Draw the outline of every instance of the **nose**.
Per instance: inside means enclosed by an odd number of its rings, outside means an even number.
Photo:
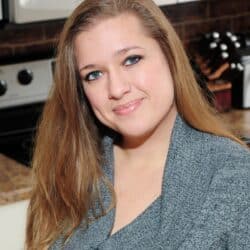
[[[108,95],[109,99],[121,99],[123,96],[131,91],[131,86],[129,80],[125,75],[124,72],[116,71],[118,70],[113,70],[113,71],[109,73],[108,86]]]

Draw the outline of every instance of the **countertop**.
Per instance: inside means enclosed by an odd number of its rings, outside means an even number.
[[[8,204],[14,202],[29,199],[31,192],[31,169],[22,165],[19,163],[1,154],[0,155],[0,205]],[[250,139],[250,109],[246,110],[232,110],[229,112],[221,114],[225,120],[236,134],[242,137]]]
[[[7,157],[2,154],[0,154],[0,205],[3,205],[18,201],[24,200],[29,198],[31,193],[31,169]]]
[[[226,122],[231,128],[234,133],[239,136],[243,138],[248,140],[248,144],[250,144],[250,109],[242,110],[236,110],[236,109],[228,112],[222,113],[222,118],[223,116]]]

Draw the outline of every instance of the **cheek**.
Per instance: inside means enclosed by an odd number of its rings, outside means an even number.
[[[169,94],[173,92],[173,82],[171,74],[169,69],[166,63],[164,62],[160,65],[161,64],[157,64],[147,65],[147,66],[143,72],[141,72],[141,74],[137,76],[138,83],[140,88],[148,91],[157,93],[159,95],[165,94],[167,89],[168,91],[166,92],[170,92]]]
[[[149,91],[152,89],[154,89],[154,87],[156,80],[156,73],[154,72],[157,72],[154,66],[148,65],[146,65],[142,70],[136,71],[133,77],[133,83],[137,85],[136,87],[143,91]]]
[[[84,88],[84,91],[90,105],[93,110],[93,111],[98,110],[103,106],[103,97],[104,96],[100,95],[100,91],[95,91],[94,89]]]

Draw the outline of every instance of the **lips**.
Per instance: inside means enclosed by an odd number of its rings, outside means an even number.
[[[140,99],[136,99],[134,100],[121,105],[116,106],[113,110],[117,115],[127,115],[131,113],[137,109],[141,104],[143,99],[141,97]]]

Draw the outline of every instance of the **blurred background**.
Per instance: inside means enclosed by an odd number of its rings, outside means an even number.
[[[0,249],[23,249],[24,232],[27,206],[31,188],[30,160],[32,156],[33,140],[36,129],[37,122],[47,98],[48,92],[53,82],[53,69],[55,61],[54,57],[59,36],[66,18],[81,0],[0,0],[0,174]],[[194,1],[182,0],[155,0],[165,14],[171,21],[180,37],[187,52],[197,80],[207,99],[218,111],[230,128],[250,145],[250,0],[198,0]]]

